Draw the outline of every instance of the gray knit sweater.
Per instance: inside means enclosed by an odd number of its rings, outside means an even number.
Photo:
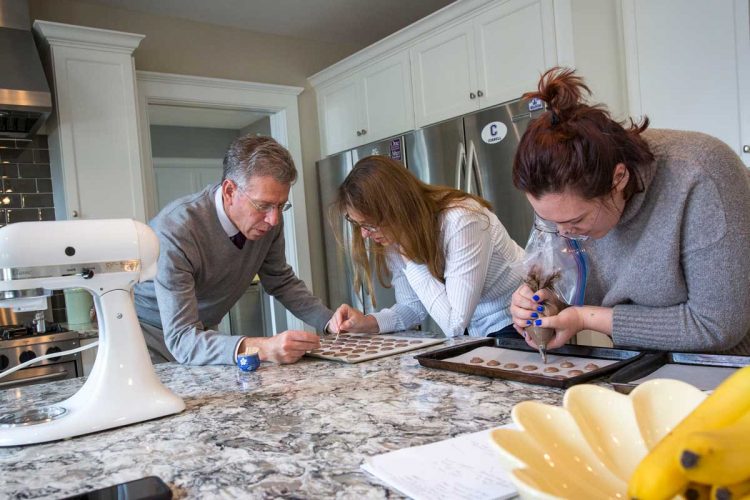
[[[614,308],[612,337],[616,345],[674,351],[750,353],[750,175],[740,159],[727,145],[712,137],[700,133],[663,130],[648,130],[643,134],[656,158],[655,162],[638,169],[644,185],[644,191],[633,196],[627,203],[620,221],[605,237],[590,243],[591,270],[586,293],[586,303]]]
[[[159,238],[160,250],[156,280],[137,285],[135,289],[135,302],[139,320],[153,326],[163,329],[166,346],[177,361],[190,364],[232,364],[239,337],[225,335],[207,328],[220,322],[222,318],[247,289],[257,273],[266,292],[276,297],[288,310],[307,323],[322,330],[333,313],[311,294],[303,282],[297,278],[285,259],[285,247],[282,223],[275,227],[259,240],[248,240],[241,251],[231,242],[219,221],[213,196],[219,186],[213,185],[198,193],[176,200],[163,209],[150,223]],[[150,347],[157,339],[146,339]]]

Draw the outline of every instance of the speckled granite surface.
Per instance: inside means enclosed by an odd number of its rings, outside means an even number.
[[[412,352],[354,365],[307,358],[294,365],[265,364],[255,373],[242,373],[233,367],[195,367],[167,364],[156,366],[162,381],[185,400],[188,409],[177,415],[56,443],[0,449],[0,498],[57,498],[150,475],[160,476],[170,487],[177,498],[381,498],[401,496],[359,468],[365,457],[406,447],[430,443],[461,434],[482,430],[508,422],[513,405],[528,398],[559,405],[563,394],[561,390],[420,367]],[[0,391],[0,406],[4,411],[25,408],[41,401],[49,403],[65,399],[79,388],[83,380],[79,379]],[[445,345],[466,340],[449,340]]]

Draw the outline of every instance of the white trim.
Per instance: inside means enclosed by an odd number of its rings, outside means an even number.
[[[311,288],[312,280],[304,187],[297,96],[303,89],[295,87],[151,72],[137,71],[136,78],[138,89],[138,116],[140,127],[144,191],[148,219],[156,215],[156,200],[148,110],[149,104],[166,104],[217,109],[238,109],[272,113],[270,117],[272,136],[289,150],[298,168],[298,180],[292,187],[290,194],[292,210],[284,214],[284,232],[286,243],[286,257],[298,277]],[[312,329],[287,311],[287,329]]]
[[[575,68],[575,53],[573,36],[573,32],[572,0],[554,0],[553,5],[557,59],[557,65]]]
[[[47,43],[57,46],[63,46],[92,49],[99,51],[107,51],[125,53],[130,55],[139,45],[145,35],[95,28],[77,26],[54,22],[37,20],[33,24],[33,29],[45,39]]]
[[[197,158],[175,157],[152,157],[152,164],[154,168],[206,168],[223,168],[223,160],[216,158]]]
[[[298,96],[304,89],[301,87],[249,82],[234,80],[183,75],[161,73],[145,71],[137,71],[138,81],[169,84],[176,85],[185,85],[193,87],[197,86],[214,89],[218,88],[231,89],[245,91],[252,91],[276,94]]]
[[[383,39],[376,42],[340,61],[309,77],[308,80],[313,87],[317,87],[331,80],[342,77],[346,73],[353,72],[392,54],[392,52],[403,49],[416,42],[423,36],[431,35],[433,30],[446,29],[464,21],[475,14],[479,10],[484,7],[493,7],[509,0],[458,0],[396,32]]]
[[[636,0],[622,0],[622,24],[625,60],[625,78],[627,90],[627,109],[630,116],[638,121],[643,114],[641,97],[637,35],[637,31]]]

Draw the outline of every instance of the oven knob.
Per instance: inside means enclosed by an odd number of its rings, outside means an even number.
[[[19,361],[22,363],[29,361],[35,358],[36,354],[32,351],[25,351],[19,356]]]
[[[57,347],[51,347],[46,351],[46,355],[48,355],[56,353],[61,352],[61,348]],[[57,357],[48,358],[52,361],[57,361],[61,359],[61,356],[57,356]]]
[[[0,355],[0,371],[5,370],[9,365],[9,361],[8,357],[4,355]]]

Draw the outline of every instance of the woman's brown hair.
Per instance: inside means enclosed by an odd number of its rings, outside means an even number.
[[[433,276],[444,281],[445,256],[440,244],[439,216],[441,212],[466,200],[473,200],[480,206],[491,210],[491,205],[485,199],[448,187],[430,185],[422,182],[400,164],[386,156],[370,156],[359,160],[339,188],[337,200],[331,207],[331,220],[346,214],[351,207],[364,217],[367,223],[376,226],[392,241],[400,247],[400,253],[413,262],[426,265]],[[374,302],[372,282],[373,263],[380,283],[389,288],[390,273],[385,262],[385,249],[379,244],[367,244],[360,231],[354,230],[352,234],[352,256],[355,267],[355,287],[364,283]],[[464,208],[473,209],[470,204]]]
[[[573,69],[555,67],[547,71],[540,79],[537,91],[524,94],[524,98],[538,98],[547,103],[547,111],[532,122],[522,137],[514,159],[513,170],[513,184],[519,189],[537,198],[549,193],[558,193],[569,190],[587,199],[596,199],[612,192],[614,168],[619,162],[624,164],[630,175],[624,194],[627,199],[641,188],[638,166],[653,161],[654,157],[647,144],[640,134],[647,129],[649,122],[646,117],[640,125],[630,120],[628,128],[613,119],[603,105],[590,105],[583,102],[584,93],[591,94],[589,89]]]

